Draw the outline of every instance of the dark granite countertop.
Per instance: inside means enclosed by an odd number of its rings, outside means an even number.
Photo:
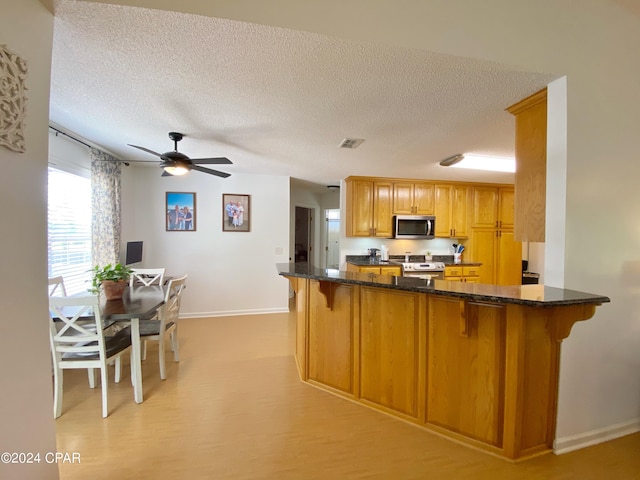
[[[592,304],[599,304],[611,302],[609,298],[605,296],[535,284],[528,285],[504,286],[485,284],[465,283],[443,280],[379,275],[368,273],[355,273],[330,269],[321,269],[305,263],[289,264],[291,263],[276,264],[279,275],[304,278],[341,283],[371,286],[454,297],[483,302],[504,303],[516,304],[540,307],[551,307],[563,305]]]

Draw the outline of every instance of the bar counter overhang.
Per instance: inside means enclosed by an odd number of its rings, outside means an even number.
[[[498,286],[348,272],[321,269],[305,264],[277,264],[278,273],[289,280],[296,294],[296,359],[301,379],[335,394],[354,400],[458,441],[504,458],[517,461],[552,451],[555,433],[560,351],[561,341],[568,337],[574,323],[591,318],[597,306],[610,301],[609,297],[539,285]]]

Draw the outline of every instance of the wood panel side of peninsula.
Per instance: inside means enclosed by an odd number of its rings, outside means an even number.
[[[575,322],[588,319],[594,314],[596,304],[539,306],[497,301],[480,301],[462,296],[443,295],[436,291],[424,292],[378,286],[373,282],[342,282],[338,279],[305,278],[280,273],[290,280],[296,292],[297,326],[296,357],[301,379],[333,393],[382,411],[460,442],[513,461],[518,461],[551,451],[555,433],[559,368],[560,344]],[[360,274],[360,278],[381,278],[381,276]],[[446,286],[455,282],[441,282]]]

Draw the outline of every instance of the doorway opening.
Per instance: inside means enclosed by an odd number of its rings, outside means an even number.
[[[295,222],[294,245],[294,263],[308,263],[312,261],[313,249],[313,238],[314,234],[313,223],[313,208],[295,206]]]
[[[325,219],[326,223],[325,228],[326,235],[325,252],[325,268],[330,269],[339,269],[340,225],[340,209],[325,209]]]

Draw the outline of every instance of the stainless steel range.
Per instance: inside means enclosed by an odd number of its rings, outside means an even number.
[[[444,262],[435,262],[432,261],[428,262],[404,262],[401,264],[403,269],[403,276],[408,277],[443,279],[445,266]]]

